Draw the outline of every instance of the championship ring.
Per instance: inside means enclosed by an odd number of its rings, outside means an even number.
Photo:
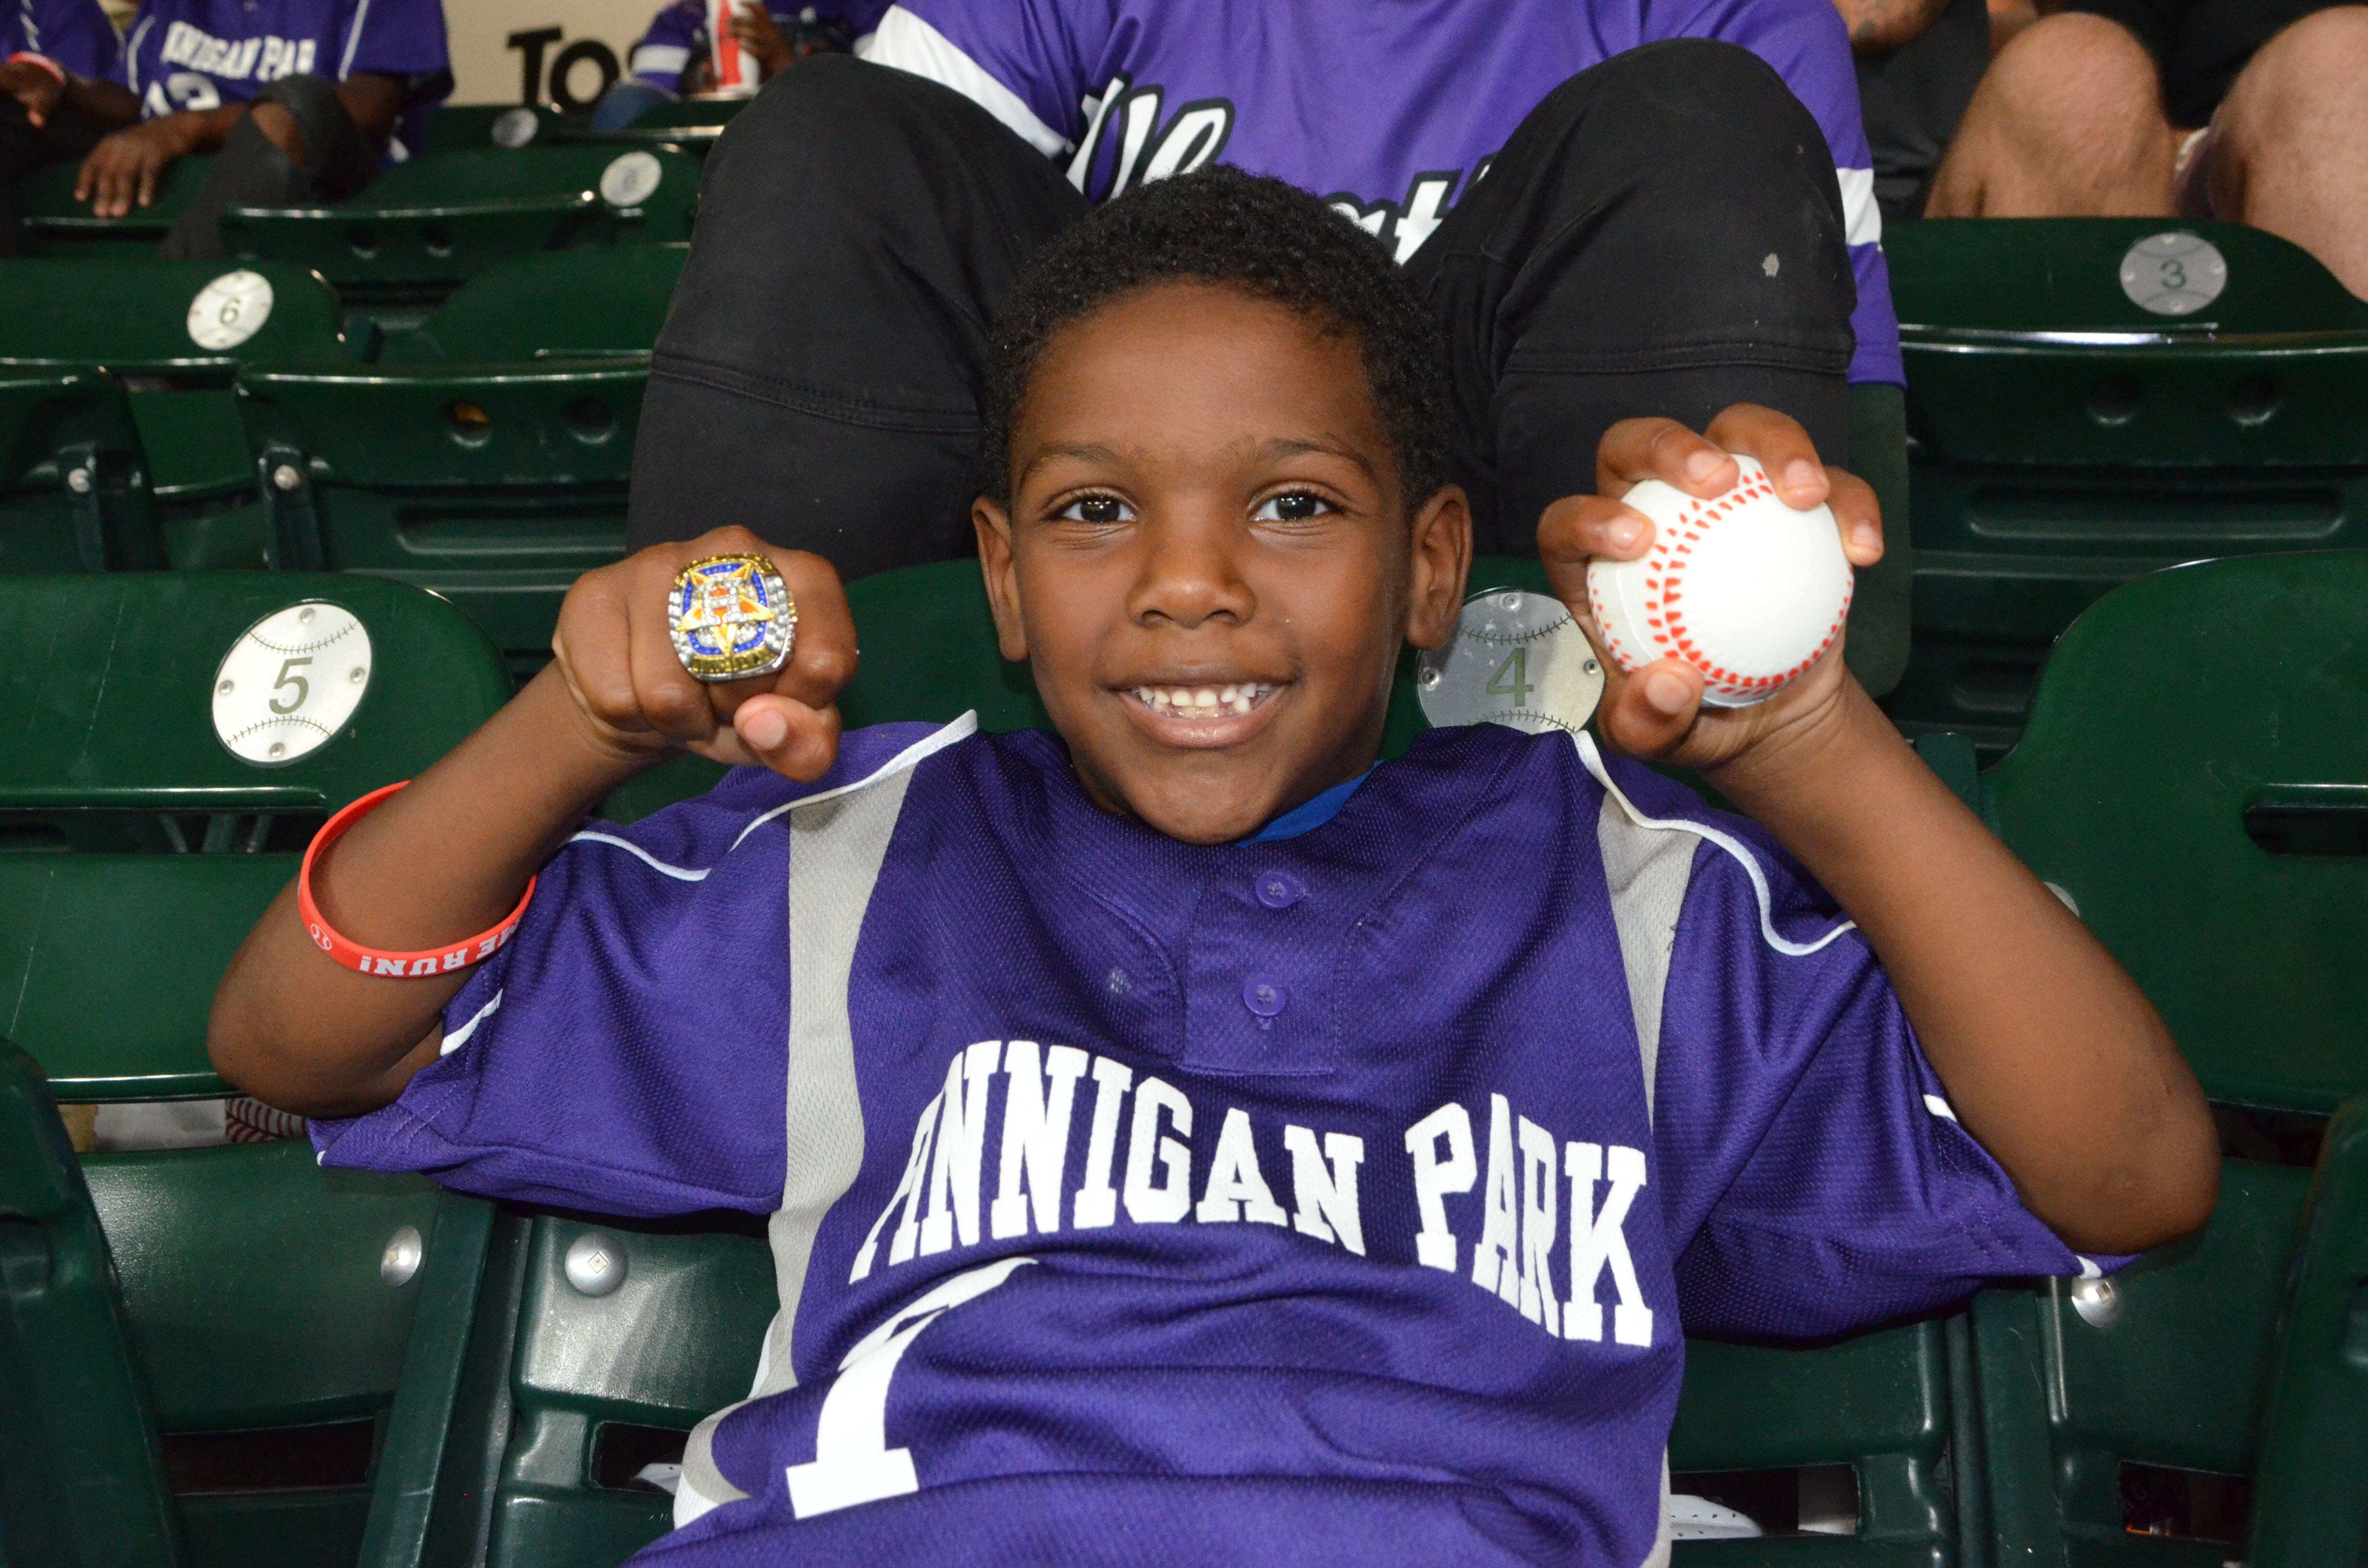
[[[693,560],[676,578],[668,605],[672,642],[684,667],[700,682],[720,683],[771,674],[788,662],[795,641],[796,607],[780,574],[767,559],[757,555],[729,554]]]

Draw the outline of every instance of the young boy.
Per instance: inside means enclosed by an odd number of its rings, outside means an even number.
[[[701,1562],[1600,1563],[1629,1568],[1656,1551],[1682,1330],[1817,1335],[1949,1301],[1994,1274],[2076,1273],[2200,1225],[2217,1174],[2204,1104],[2155,1014],[2105,952],[1918,762],[1832,656],[1764,706],[1714,712],[1679,665],[1611,678],[1600,728],[1618,748],[1697,766],[1759,823],[1725,816],[1588,741],[1484,726],[1438,731],[1374,766],[1397,653],[1451,636],[1469,562],[1466,502],[1442,478],[1446,423],[1435,335],[1406,284],[1359,231],[1282,183],[1213,169],[1132,193],[1047,245],[1002,322],[976,533],[1004,653],[1029,661],[1058,735],[895,724],[839,735],[832,699],[855,670],[855,630],[828,566],[728,528],[585,576],[564,608],[552,665],[468,743],[353,828],[311,876],[324,931],[404,950],[495,925],[537,876],[518,937],[471,972],[368,979],[322,956],[286,895],[252,934],[217,999],[212,1051],[225,1075],[271,1103],[309,1113],[326,1164],[430,1171],[457,1187],[522,1200],[652,1216],[725,1207],[768,1214],[781,1297],[749,1400],[700,1425],[660,1559]],[[1737,407],[1702,439],[1665,420],[1616,426],[1601,446],[1601,491],[1549,512],[1539,534],[1560,595],[1582,612],[1585,560],[1640,551],[1649,526],[1611,497],[1648,474],[1716,494],[1736,473],[1720,446],[1756,453],[1796,506],[1832,497],[1855,562],[1880,552],[1869,495],[1781,415]],[[794,656],[778,676],[701,687],[676,655],[666,608],[677,570],[721,551],[768,553],[798,601]],[[747,767],[712,792],[627,829],[580,825],[606,792],[682,745]]]

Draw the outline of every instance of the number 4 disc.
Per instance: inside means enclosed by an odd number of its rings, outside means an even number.
[[[1551,596],[1513,589],[1492,589],[1472,597],[1463,608],[1456,635],[1445,647],[1422,654],[1415,681],[1423,713],[1434,727],[1494,722],[1534,734],[1554,728],[1575,733],[1586,725],[1599,701],[1605,680],[1593,648],[1563,603]]]

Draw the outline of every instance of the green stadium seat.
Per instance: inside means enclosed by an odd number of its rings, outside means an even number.
[[[497,104],[441,105],[430,109],[426,117],[419,154],[432,155],[503,145],[494,139],[495,127],[523,108],[535,122],[536,133],[524,139],[526,142],[549,134],[563,119],[558,111],[546,105],[527,106]]]
[[[212,161],[209,153],[175,160],[160,178],[151,204],[113,220],[95,217],[87,205],[72,199],[80,163],[68,161],[49,165],[20,178],[12,189],[12,200],[28,231],[28,255],[91,259],[149,256],[201,186]]]
[[[594,130],[586,120],[561,117],[547,131],[553,141],[671,147],[703,158],[736,115],[754,99],[728,98],[684,100],[657,106],[644,112],[630,126],[614,130]]]
[[[466,619],[429,597],[385,581],[251,574],[0,578],[0,994],[10,997],[6,1033],[43,1071],[59,1102],[108,1106],[224,1096],[203,1044],[212,990],[243,933],[289,879],[313,825],[356,795],[422,769],[492,713],[510,690],[495,653]],[[420,1294],[411,1278],[420,1256],[484,1243],[464,1217],[473,1205],[419,1180],[321,1172],[301,1141],[85,1155],[81,1174],[105,1233],[191,1563],[344,1566],[357,1552],[370,1496],[367,1479]],[[234,755],[214,728],[219,663],[247,629],[285,606],[319,599],[352,611],[370,638],[359,705],[309,755],[258,765]],[[62,1328],[8,1349],[0,1381],[28,1378],[24,1358],[104,1371]],[[311,653],[281,663],[276,691],[303,689],[339,676]],[[131,985],[138,1006],[108,1006]]]
[[[1968,733],[1992,760],[2013,740],[2046,647],[2089,604],[2130,577],[2198,558],[2368,544],[2358,519],[2368,498],[2368,445],[2352,416],[2368,372],[2368,310],[2301,248],[2255,228],[2155,220],[1973,220],[1908,225],[1885,239],[1907,369],[1917,653],[1890,708],[1907,728]],[[2171,256],[2146,243],[2163,233],[2187,234],[2217,249],[2218,267],[2198,251]],[[2136,301],[2142,294],[2184,313],[2157,313]]]
[[[154,511],[137,427],[122,379],[97,367],[12,364],[0,359],[0,576],[34,573],[128,570],[161,565]]]
[[[2148,575],[2105,597],[2064,633],[2041,679],[2021,745],[1983,781],[1990,820],[2018,855],[2066,897],[2154,1000],[2213,1099],[2241,1113],[2320,1117],[2368,1089],[2368,676],[2358,653],[2368,634],[2368,552],[2349,551],[2234,558]],[[2005,1562],[2138,1562],[2142,1508],[2166,1503],[2192,1555],[2144,1556],[2146,1562],[2219,1564],[2243,1546],[2237,1488],[2270,1494],[2260,1422],[2271,1388],[2294,1431],[2358,1393],[2358,1370],[2326,1356],[2328,1324],[2355,1310],[2356,1234],[2323,1231],[2312,1297],[2286,1294],[2308,1199],[2309,1173],[2289,1164],[2227,1159],[2219,1210],[2202,1235],[2149,1255],[2102,1288],[2056,1281],[2038,1290],[1988,1291],[1975,1303],[1975,1375],[1987,1436],[1992,1521]],[[2329,1141],[2321,1212],[2337,1227],[2358,1177],[2357,1124]],[[2293,1323],[2285,1368],[2273,1379],[2281,1311]]]
[[[479,621],[522,674],[544,663],[559,604],[578,574],[622,556],[627,484],[649,351],[681,263],[683,246],[648,246],[519,258],[473,279],[413,333],[389,342],[386,365],[250,369],[239,377],[240,402],[264,486],[277,566],[389,575],[448,597]]]
[[[232,208],[222,219],[224,243],[234,255],[317,269],[349,303],[364,307],[431,305],[465,280],[498,262],[538,252],[688,240],[698,197],[700,161],[672,149],[556,144],[472,150],[420,156],[388,169],[356,197],[311,209]]]
[[[20,1051],[0,1039],[0,1404],[9,1415],[0,1425],[0,1547],[11,1563],[176,1568],[183,1562],[178,1517],[169,1500],[164,1452],[143,1370],[135,1356],[108,1247],[65,1131],[38,1066]]]
[[[339,331],[340,301],[315,273],[274,264],[241,265],[124,256],[103,261],[41,259],[0,263],[0,288],[17,307],[0,324],[0,374],[16,366],[104,366],[125,379],[160,538],[156,563],[194,570],[262,566],[264,538],[255,471],[237,415],[232,381],[241,362],[318,362],[350,358],[357,349]],[[234,290],[211,288],[228,277],[240,279]],[[269,292],[265,298],[248,278],[258,277]]]

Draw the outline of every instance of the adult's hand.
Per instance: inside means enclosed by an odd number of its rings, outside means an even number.
[[[95,217],[120,218],[153,204],[157,182],[172,162],[194,150],[191,121],[202,117],[188,114],[164,116],[117,131],[101,140],[83,162],[75,185],[74,199],[90,203]]]
[[[36,129],[42,128],[64,90],[63,76],[44,64],[31,60],[17,60],[0,63],[0,93],[16,99],[23,108],[29,123]]]
[[[763,4],[745,1],[734,7],[732,29],[741,47],[757,62],[760,81],[768,80],[794,62],[797,54]]]

